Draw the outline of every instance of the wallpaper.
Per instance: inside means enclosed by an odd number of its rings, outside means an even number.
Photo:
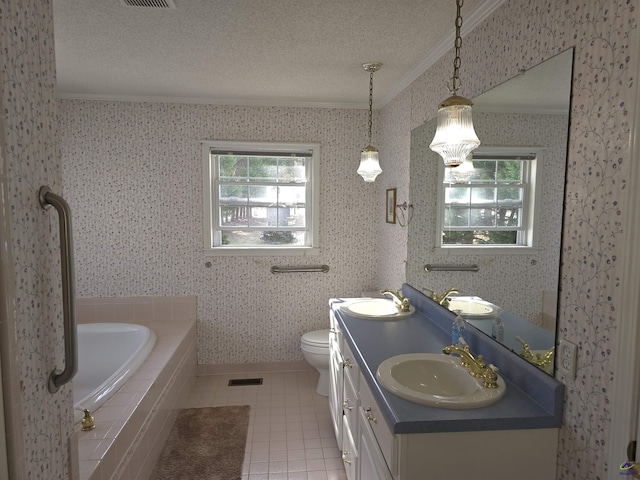
[[[507,0],[493,15],[463,39],[461,73],[463,87],[459,94],[471,98],[516,75],[519,69],[531,67],[575,45],[575,54],[565,213],[561,262],[559,336],[578,345],[578,370],[576,379],[557,377],[565,383],[564,424],[560,433],[557,479],[603,479],[619,478],[618,465],[607,465],[606,444],[610,428],[609,393],[615,374],[611,355],[618,318],[620,259],[625,180],[629,155],[629,109],[633,102],[633,75],[630,69],[635,41],[637,18],[636,2],[617,0],[570,0],[563,2],[536,0],[519,1]],[[393,123],[409,123],[413,128],[434,117],[437,104],[449,95],[445,86],[452,73],[452,55],[451,51],[386,106],[381,115],[381,130],[394,129]],[[408,151],[407,136],[395,138],[385,137],[384,151]],[[398,102],[406,103],[406,91],[412,98],[408,109],[400,110],[394,105]],[[395,245],[386,243],[382,235],[379,251],[393,251]],[[408,157],[402,156],[401,160],[408,163]]]
[[[3,205],[4,214],[10,217],[11,253],[13,257],[13,274],[2,282],[14,283],[15,297],[7,300],[13,305],[12,311],[3,314],[15,314],[15,331],[7,338],[3,338],[3,348],[9,347],[16,352],[16,370],[7,373],[7,365],[3,365],[5,387],[20,392],[19,398],[12,398],[13,415],[7,417],[10,422],[21,423],[21,432],[9,440],[16,442],[23,436],[22,445],[13,445],[15,461],[12,469],[14,478],[52,480],[69,478],[69,464],[68,439],[72,431],[71,394],[69,386],[62,387],[56,394],[50,394],[47,389],[49,372],[63,366],[61,294],[60,287],[59,242],[57,238],[57,214],[43,211],[38,202],[38,190],[41,185],[48,184],[60,194],[60,163],[57,139],[56,106],[54,97],[55,71],[53,44],[52,4],[48,1],[34,0],[0,0],[0,43],[3,47],[0,52],[3,82],[0,87],[4,106],[5,136],[7,155],[8,205]]]
[[[429,149],[435,130],[435,119],[412,130],[412,148],[410,200],[414,207],[413,219],[409,226],[407,282],[419,289],[435,290],[439,295],[453,287],[458,288],[462,293],[477,295],[537,325],[542,325],[543,291],[557,293],[564,184],[565,178],[568,125],[567,115],[495,113],[476,113],[474,117],[475,129],[484,146],[524,146],[545,148],[537,166],[536,180],[538,184],[538,245],[534,252],[506,255],[476,254],[452,255],[435,249],[437,239],[438,191],[438,169],[441,158]],[[478,264],[479,272],[425,272],[424,264]]]
[[[328,328],[328,298],[339,296],[356,296],[375,287],[376,249],[376,184],[367,184],[356,174],[360,150],[367,142],[367,110],[350,110],[194,105],[66,100],[59,101],[64,188],[73,209],[78,297],[96,297],[160,295],[196,295],[198,299],[198,359],[201,364],[248,363],[302,360],[299,337],[307,331]],[[320,256],[314,257],[205,257],[204,251],[201,139],[320,143]],[[271,274],[270,266],[329,265],[329,273]]]

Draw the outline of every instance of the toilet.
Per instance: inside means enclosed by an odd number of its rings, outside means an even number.
[[[329,337],[329,329],[308,332],[301,336],[301,349],[305,360],[311,365],[317,369],[320,374],[316,390],[319,395],[328,396],[330,392],[330,383],[329,372],[330,360]]]

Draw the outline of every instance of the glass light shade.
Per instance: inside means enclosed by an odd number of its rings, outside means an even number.
[[[376,178],[382,171],[382,170],[379,164],[378,155],[378,150],[371,146],[369,146],[362,149],[360,164],[357,173],[362,176],[365,182],[374,182]]]
[[[465,98],[454,95],[440,104],[437,115],[437,129],[433,140],[429,148],[441,155],[446,166],[457,166],[463,163],[464,159],[481,144],[474,130],[472,120],[472,102]]]
[[[457,183],[469,183],[470,178],[474,176],[476,172],[472,160],[472,156],[470,153],[465,159],[459,166],[451,168],[449,174],[455,179]]]

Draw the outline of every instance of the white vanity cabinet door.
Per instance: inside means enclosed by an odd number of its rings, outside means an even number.
[[[358,429],[360,438],[359,447],[359,480],[394,480],[388,468],[368,420],[368,414],[362,406],[359,409],[358,421],[359,425]]]
[[[359,458],[357,446],[348,423],[346,417],[343,417],[344,424],[343,429],[342,458],[345,466],[345,470],[348,480],[358,480]]]
[[[329,399],[330,411],[335,434],[339,448],[342,444],[343,428],[343,402],[344,382],[343,359],[341,351],[342,338],[342,334],[332,311],[330,313],[330,394]]]

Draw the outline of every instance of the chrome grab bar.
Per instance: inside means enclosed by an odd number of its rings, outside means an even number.
[[[468,265],[444,265],[426,264],[424,267],[425,271],[429,272],[434,271],[465,271],[478,272],[480,267],[476,264]]]
[[[71,214],[69,205],[61,196],[54,194],[49,186],[42,186],[39,191],[39,203],[45,209],[53,205],[59,216],[59,226],[60,236],[62,289],[65,357],[65,367],[63,371],[54,368],[49,377],[48,384],[49,393],[56,393],[61,386],[71,381],[77,372],[78,354],[76,335],[75,308],[75,290],[74,267],[72,237]]]
[[[320,265],[322,266],[306,267],[302,266],[298,267],[286,267],[272,266],[270,270],[272,274],[283,273],[304,273],[309,272],[322,273],[326,273],[330,270],[328,265]]]

